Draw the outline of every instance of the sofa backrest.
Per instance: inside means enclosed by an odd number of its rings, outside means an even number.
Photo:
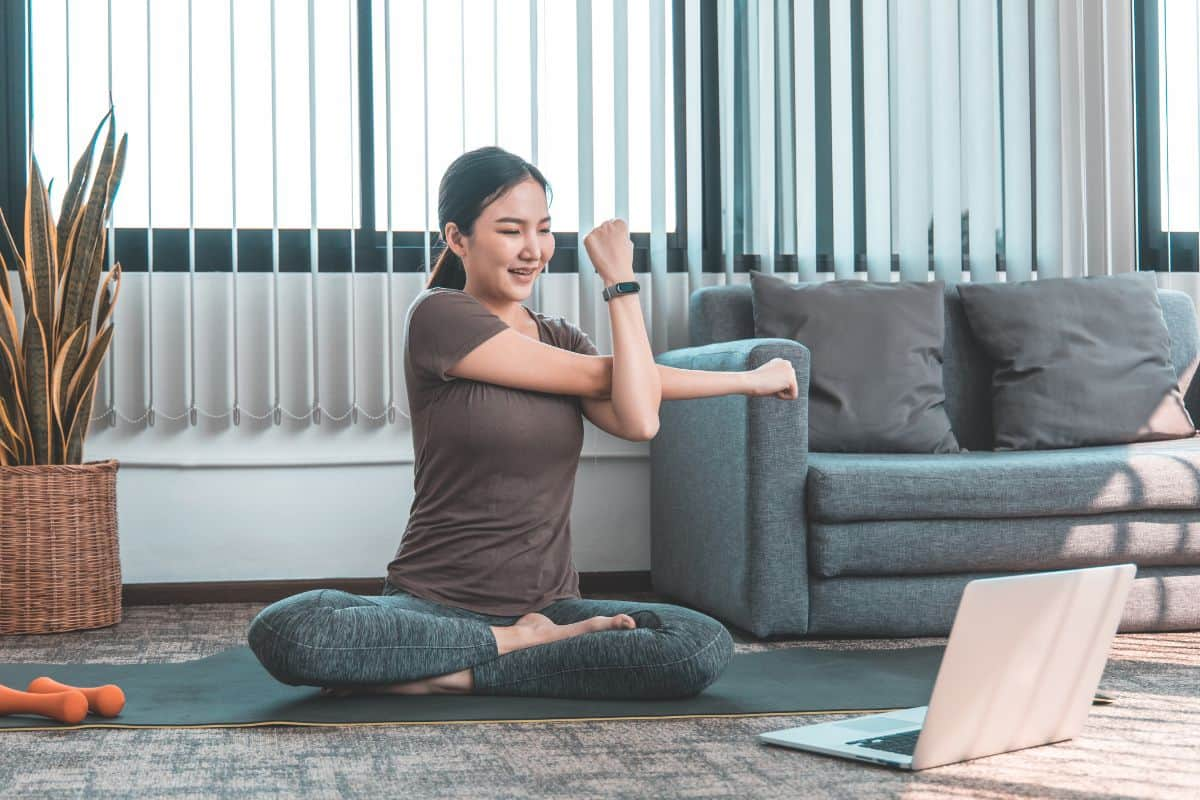
[[[993,447],[990,389],[992,363],[971,334],[959,296],[953,285],[947,285],[945,295],[946,329],[943,354],[943,377],[946,394],[946,410],[960,445],[970,450],[987,450]],[[749,284],[704,287],[695,291],[689,300],[689,342],[695,346],[754,337],[752,294]],[[1194,303],[1188,295],[1180,291],[1158,290],[1171,342],[1172,358],[1193,419],[1200,424],[1200,380],[1194,380],[1200,349],[1200,336]]]

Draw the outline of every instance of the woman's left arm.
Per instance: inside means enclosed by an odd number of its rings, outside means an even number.
[[[774,358],[754,370],[742,371],[715,371],[683,369],[656,365],[660,379],[663,400],[683,400],[737,394],[752,396],[770,396],[793,400],[798,398],[798,384],[794,367],[786,359]],[[581,399],[584,414],[594,425],[615,436],[641,442],[646,438],[628,434],[615,413],[610,397]],[[608,360],[610,388],[612,356],[596,356]]]
[[[774,358],[754,370],[738,371],[716,371],[683,369],[656,364],[660,380],[662,400],[692,399],[737,394],[752,396],[777,396],[781,399],[796,399],[798,394],[797,380],[794,368],[786,359]],[[595,356],[607,361],[607,388],[602,391],[600,397],[604,399],[611,397],[612,356]]]
[[[730,372],[682,369],[658,365],[664,400],[692,399],[732,394],[743,394],[751,396],[775,395],[783,399],[797,399],[797,381],[794,369],[786,359],[775,358],[754,370]]]

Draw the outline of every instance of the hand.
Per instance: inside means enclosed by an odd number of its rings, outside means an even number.
[[[746,373],[749,379],[750,390],[746,393],[750,396],[773,396],[781,399],[794,400],[798,399],[798,384],[795,370],[790,361],[776,357],[753,370]]]
[[[634,280],[633,263],[633,244],[630,238],[626,222],[620,218],[608,220],[595,228],[584,238],[584,244],[593,265],[607,286],[617,282]]]

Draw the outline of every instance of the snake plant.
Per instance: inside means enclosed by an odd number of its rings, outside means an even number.
[[[121,269],[118,263],[101,279],[106,248],[106,226],[123,171],[127,134],[115,143],[115,115],[110,107],[72,171],[56,223],[50,210],[49,196],[36,159],[31,154],[25,202],[23,249],[19,251],[1,210],[0,223],[22,292],[24,324],[18,327],[9,280],[9,265],[0,246],[0,465],[79,464],[90,421],[99,368],[111,342],[113,310],[119,292]],[[93,172],[95,147],[107,121],[108,133]]]

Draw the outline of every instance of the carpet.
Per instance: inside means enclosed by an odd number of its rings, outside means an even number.
[[[835,795],[846,800],[903,797],[907,800],[957,800],[975,798],[1195,800],[1200,794],[1200,633],[1124,634],[1115,640],[1101,686],[1116,702],[1093,708],[1082,734],[1071,741],[913,773],[764,745],[756,737],[764,731],[845,718],[846,714],[664,718],[572,722],[385,725],[354,727],[276,725],[247,728],[92,729],[81,731],[40,730],[0,737],[0,796],[31,800],[168,798],[226,800],[377,798],[403,793],[405,800],[481,800],[577,800],[581,798],[728,798],[768,800]],[[0,644],[0,662],[11,664],[56,663],[126,665],[189,661],[244,645],[246,630],[263,603],[127,607],[122,623],[109,628],[56,634],[6,637]],[[945,639],[885,640],[760,640],[732,628],[737,655],[781,649],[832,650],[906,649],[944,644]],[[648,592],[608,597],[659,603],[671,600]]]

